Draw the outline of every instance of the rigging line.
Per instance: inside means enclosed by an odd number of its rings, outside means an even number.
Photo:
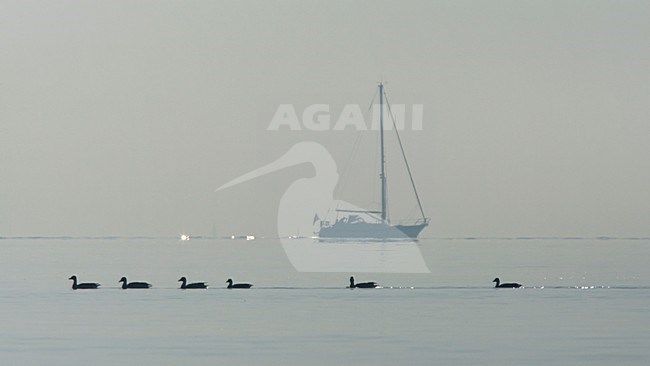
[[[340,184],[337,185],[335,193],[337,194],[342,193],[347,186],[347,179],[351,169],[352,162],[356,157],[360,148],[362,133],[358,132],[356,137],[351,151],[345,164],[340,178]]]
[[[386,99],[386,103],[388,107],[389,114],[391,118],[392,123],[395,130],[400,148],[409,176],[416,198],[423,219],[425,216],[421,203],[411,171],[405,154],[401,140],[390,105],[388,98],[384,91],[384,95]]]
[[[371,205],[381,207],[381,203],[375,199],[379,196],[379,180],[375,179],[371,179],[371,183],[372,194]],[[373,163],[372,164],[372,173],[375,174],[380,171],[379,162],[380,156],[377,154],[372,154]],[[372,143],[373,145],[370,151],[374,152],[378,150],[379,140],[377,139],[372,139]]]
[[[339,180],[340,184],[337,185],[335,189],[335,196],[343,193],[348,186],[348,177],[352,168],[352,161],[357,157],[358,153],[361,148],[362,141],[361,140],[364,135],[362,131],[359,131],[354,141],[352,149],[344,166]],[[372,110],[374,103],[378,93],[378,89],[375,89],[375,91],[369,105],[368,111],[367,112]],[[376,155],[375,158],[376,161]]]
[[[368,203],[368,207],[378,207],[381,209],[382,201],[376,199],[381,196],[380,190],[381,190],[380,180],[375,179],[374,174],[381,172],[381,167],[379,162],[381,158],[381,154],[375,154],[374,151],[379,151],[380,139],[371,138],[372,149],[368,150],[373,152],[372,157],[372,174],[373,178],[371,181],[371,197],[372,197]],[[374,118],[375,107],[376,107],[375,101],[379,92],[379,88],[374,88],[374,93],[367,110],[366,115],[371,122],[371,126],[368,130],[372,130],[375,123]],[[374,136],[371,132],[370,136]],[[378,222],[382,220],[379,218]]]
[[[372,109],[374,105],[374,101],[376,97],[378,92],[378,87],[376,90],[375,88],[375,92],[372,98],[368,109],[367,112],[372,110]]]
[[[390,191],[390,186],[388,183],[388,177],[390,177],[389,168],[387,163],[384,170],[385,172],[384,176],[385,178],[385,183],[386,197],[389,197]],[[386,200],[386,219],[390,225],[390,211],[391,207],[390,202],[389,200]]]
[[[414,211],[416,211],[416,207],[412,207],[412,208],[406,218],[408,220],[413,220],[413,218],[416,212]]]
[[[375,88],[373,96],[366,111],[366,116],[370,118],[372,122],[374,117],[373,111],[374,113],[374,106],[375,106],[374,102],[376,99],[380,88]],[[372,198],[377,196],[378,185],[376,183],[377,181],[373,179],[372,182],[374,182],[371,187],[372,191]],[[373,154],[373,164],[372,166],[376,168],[378,165],[378,156],[375,154]],[[376,140],[371,140],[375,142],[373,148],[371,151],[377,150],[377,146],[380,142]],[[371,200],[368,205],[373,205],[377,204],[377,201]],[[376,172],[380,169],[375,169]],[[373,129],[371,127],[369,130]],[[370,116],[367,115],[370,114]]]

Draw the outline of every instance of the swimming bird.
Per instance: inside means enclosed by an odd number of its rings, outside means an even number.
[[[206,282],[199,282],[187,284],[186,281],[187,283],[186,277],[182,277],[177,281],[182,282],[180,289],[205,289],[208,287]]]
[[[229,279],[225,282],[228,283],[227,289],[247,289],[252,287],[254,285],[246,283],[241,283],[233,284],[233,280],[231,279]]]
[[[122,284],[122,289],[127,289],[131,288],[138,289],[146,289],[152,287],[152,285],[148,283],[144,282],[134,282],[128,283],[126,277],[122,277],[119,282],[123,283]]]
[[[355,284],[354,278],[352,275],[350,278],[350,284],[349,288],[374,288],[378,287],[378,284],[375,282],[371,282],[359,283]]]
[[[73,290],[82,289],[96,289],[100,286],[102,286],[98,283],[77,283],[77,279],[76,275],[73,275],[68,279],[73,281],[72,288]]]
[[[506,283],[500,284],[500,280],[499,278],[495,278],[492,282],[494,282],[496,283],[495,288],[518,288],[522,286],[521,284],[517,283]]]

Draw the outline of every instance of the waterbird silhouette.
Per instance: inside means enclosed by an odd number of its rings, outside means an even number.
[[[497,277],[491,282],[495,282],[495,288],[518,288],[522,286],[521,284],[517,283],[505,283],[501,284],[500,281],[501,280]]]
[[[246,283],[241,283],[233,284],[233,280],[231,279],[229,279],[225,282],[228,283],[227,289],[247,289],[252,287],[254,285]]]
[[[378,284],[375,282],[369,282],[359,283],[355,284],[355,281],[353,276],[351,276],[350,279],[350,284],[349,288],[374,288],[378,287]]]
[[[72,288],[73,290],[82,289],[96,289],[100,286],[102,286],[98,283],[77,283],[77,275],[73,275],[68,279],[73,281]]]
[[[144,282],[130,282],[129,284],[126,277],[122,277],[119,282],[123,283],[122,284],[122,289],[146,289],[152,287],[152,285],[148,283]]]
[[[187,284],[187,282],[186,277],[183,276],[177,281],[182,282],[180,289],[205,289],[208,287],[206,282],[199,282]]]
[[[416,243],[412,240],[396,242],[364,243],[361,247],[358,242],[346,243],[340,242],[333,245],[314,243],[308,238],[304,240],[288,239],[297,232],[304,233],[314,232],[314,224],[319,221],[313,219],[316,213],[319,217],[325,217],[331,208],[359,211],[366,211],[343,200],[334,200],[333,194],[339,178],[336,163],[327,149],[319,143],[308,141],[297,143],[278,159],[228,182],[214,190],[219,191],[286,168],[303,164],[310,164],[314,170],[314,176],[298,178],[289,185],[279,202],[277,218],[277,230],[285,252],[294,267],[299,271],[312,272],[355,271],[363,272],[430,273]]]

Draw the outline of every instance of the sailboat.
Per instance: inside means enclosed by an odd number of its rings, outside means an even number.
[[[396,127],[394,128],[410,180],[418,205],[421,217],[412,222],[407,223],[393,224],[388,216],[386,162],[384,144],[384,86],[382,82],[378,83],[379,94],[380,163],[381,205],[381,211],[359,210],[337,210],[337,212],[347,213],[342,217],[337,217],[333,224],[326,220],[320,222],[319,238],[354,238],[385,239],[416,238],[429,223],[429,219],[425,216],[402,144]],[[368,221],[363,217],[372,217],[374,221]]]

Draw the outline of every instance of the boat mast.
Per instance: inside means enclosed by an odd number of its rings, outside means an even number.
[[[386,182],[385,167],[384,144],[384,134],[383,111],[383,82],[380,81],[379,85],[380,105],[380,127],[381,163],[381,171],[380,175],[381,185],[381,217],[383,223],[387,222],[386,197]]]

